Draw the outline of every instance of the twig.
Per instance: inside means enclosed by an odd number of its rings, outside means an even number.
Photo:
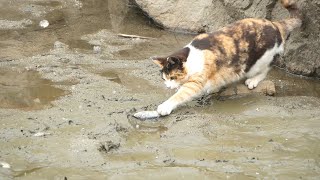
[[[128,38],[133,38],[148,39],[154,39],[156,38],[141,36],[136,35],[122,34],[118,34],[119,37]]]

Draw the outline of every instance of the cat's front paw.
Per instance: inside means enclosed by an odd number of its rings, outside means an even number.
[[[165,102],[158,106],[157,111],[161,116],[169,115],[171,113],[175,106],[171,103],[166,101],[167,102]]]
[[[250,90],[257,87],[257,86],[259,82],[257,79],[253,78],[249,79],[248,78],[245,82],[246,86],[247,84],[248,89],[250,89]]]

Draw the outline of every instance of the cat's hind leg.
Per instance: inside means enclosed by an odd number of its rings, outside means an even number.
[[[256,88],[259,83],[260,82],[265,78],[270,69],[270,67],[265,68],[262,72],[261,72],[254,76],[249,78],[245,81],[246,86],[247,84],[248,89],[251,89]]]

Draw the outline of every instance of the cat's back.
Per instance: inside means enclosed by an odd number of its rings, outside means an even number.
[[[232,45],[240,47],[238,48],[244,48],[253,47],[256,45],[264,46],[264,48],[268,48],[273,47],[275,43],[281,44],[283,40],[281,33],[275,24],[268,20],[262,19],[250,18],[240,20],[216,31],[211,33],[207,33],[201,34],[195,37],[191,43],[191,45],[198,49],[203,50],[217,50],[223,48],[232,48]],[[247,44],[247,46],[243,45]]]
[[[280,31],[275,24],[270,21],[263,19],[248,18],[238,21],[212,33],[201,34],[195,37],[190,44],[193,48],[203,51],[206,55],[205,56],[205,60],[206,64],[210,64],[214,63],[216,67],[236,67],[241,71],[247,72],[258,59],[261,58],[264,53],[276,47],[280,47],[283,43],[283,38]],[[246,69],[242,69],[243,66]]]

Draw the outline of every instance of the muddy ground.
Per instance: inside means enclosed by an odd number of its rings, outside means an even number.
[[[153,110],[174,92],[164,88],[159,75],[159,69],[148,60],[149,56],[165,54],[184,45],[191,39],[192,35],[175,34],[157,29],[140,12],[125,1],[109,0],[71,0],[67,1],[31,0],[20,2],[8,0],[0,3],[0,141],[0,179],[159,179],[319,179],[320,175],[320,84],[319,80],[293,76],[278,69],[273,70],[267,78],[275,83],[277,92],[276,96],[268,96],[252,93],[244,95],[223,96],[218,95],[191,102],[179,108],[170,116],[154,120],[142,121],[132,118],[133,112],[141,110]],[[118,33],[130,34],[151,37],[153,39],[134,39],[118,37]],[[45,28],[39,26],[40,20],[49,20],[49,26]]]

